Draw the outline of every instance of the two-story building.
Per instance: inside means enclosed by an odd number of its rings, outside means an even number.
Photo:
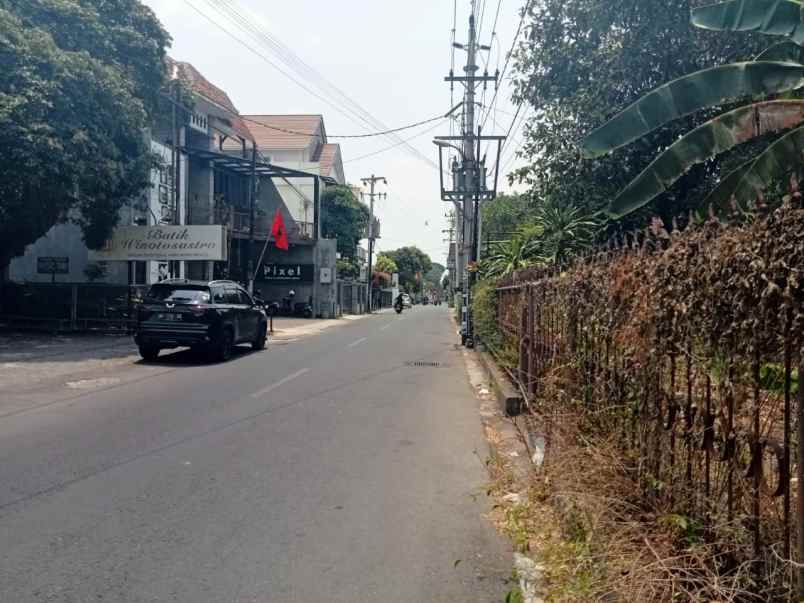
[[[264,209],[266,222],[258,227],[268,231],[275,212],[279,209],[291,235],[291,248],[287,251],[279,250],[269,243],[255,284],[265,299],[279,301],[287,298],[292,290],[297,303],[315,299],[319,315],[335,315],[341,310],[337,289],[336,242],[320,238],[321,205],[316,196],[324,185],[346,184],[340,145],[328,143],[323,117],[319,115],[282,115],[260,114],[243,116],[252,135],[260,159],[280,173],[271,179],[271,186],[263,188],[261,184],[258,196],[259,207]],[[227,153],[238,153],[237,144],[228,140],[222,147]],[[310,174],[318,175],[318,179],[310,178]]]

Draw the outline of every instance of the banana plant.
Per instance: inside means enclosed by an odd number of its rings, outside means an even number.
[[[673,120],[710,108],[741,100],[788,94],[804,87],[804,24],[802,20],[802,3],[795,0],[728,0],[692,10],[692,23],[698,27],[712,30],[754,32],[788,38],[772,46],[752,61],[724,65],[696,72],[670,82],[650,92],[587,136],[581,145],[585,157],[592,158],[606,154],[635,141]],[[711,193],[709,201],[721,203],[735,196],[739,202],[750,200],[769,183],[800,165],[802,160],[801,145],[804,140],[804,100],[775,101],[759,100],[721,115],[699,126],[666,149],[611,202],[609,212],[612,217],[619,218],[642,207],[664,192],[693,166],[739,145],[764,135],[795,128],[721,181]]]

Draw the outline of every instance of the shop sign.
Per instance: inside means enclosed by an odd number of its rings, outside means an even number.
[[[313,282],[314,278],[314,264],[279,264],[273,263],[271,264],[264,264],[258,276],[258,280],[265,281],[283,281],[306,282]]]
[[[228,249],[226,231],[222,225],[161,225],[157,226],[129,226],[117,228],[102,250],[90,252],[90,259],[94,261],[146,261],[150,260],[189,261],[226,261]]]
[[[37,257],[37,274],[69,274],[69,257],[43,257]]]

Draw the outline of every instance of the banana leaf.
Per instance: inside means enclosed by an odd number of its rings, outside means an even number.
[[[798,45],[790,41],[784,41],[771,46],[755,57],[754,61],[773,61],[790,62],[804,64],[804,47]]]
[[[600,156],[633,142],[666,123],[708,107],[716,106],[735,99],[781,93],[804,86],[804,66],[786,62],[763,61],[729,64],[696,72],[672,81],[648,93],[602,126],[590,133],[582,142],[582,150],[585,157],[591,158]]]
[[[804,127],[799,127],[775,141],[755,158],[745,163],[729,174],[713,189],[703,202],[705,206],[712,206],[716,208],[726,208],[733,196],[739,206],[744,207],[766,189],[768,185],[796,169],[801,167],[804,156]]]
[[[804,122],[804,100],[766,101],[739,108],[721,115],[705,123],[679,139],[663,152],[612,201],[609,211],[613,216],[619,218],[643,206],[665,191],[694,165],[705,161],[736,146],[763,135],[797,126]]]
[[[772,35],[788,36],[796,43],[800,45],[804,44],[804,25],[801,18],[802,3],[793,0],[729,0],[729,1],[703,6],[692,10],[692,23],[699,28],[722,31],[749,31]]]

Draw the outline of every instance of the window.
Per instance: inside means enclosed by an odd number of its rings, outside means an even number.
[[[147,262],[141,261],[131,261],[129,264],[129,285],[141,285],[147,283],[146,276],[147,266]]]
[[[213,286],[211,288],[213,303],[221,304],[226,303],[226,297],[224,288],[220,286]]]
[[[152,301],[159,301],[185,303],[207,303],[210,299],[210,293],[208,288],[203,286],[181,285],[158,284],[151,287],[146,298]]]
[[[226,293],[225,298],[225,303],[230,304],[240,304],[238,289],[230,287],[225,288]]]
[[[241,289],[238,290],[239,298],[239,303],[245,305],[252,306],[253,302],[251,298],[247,292]]]

